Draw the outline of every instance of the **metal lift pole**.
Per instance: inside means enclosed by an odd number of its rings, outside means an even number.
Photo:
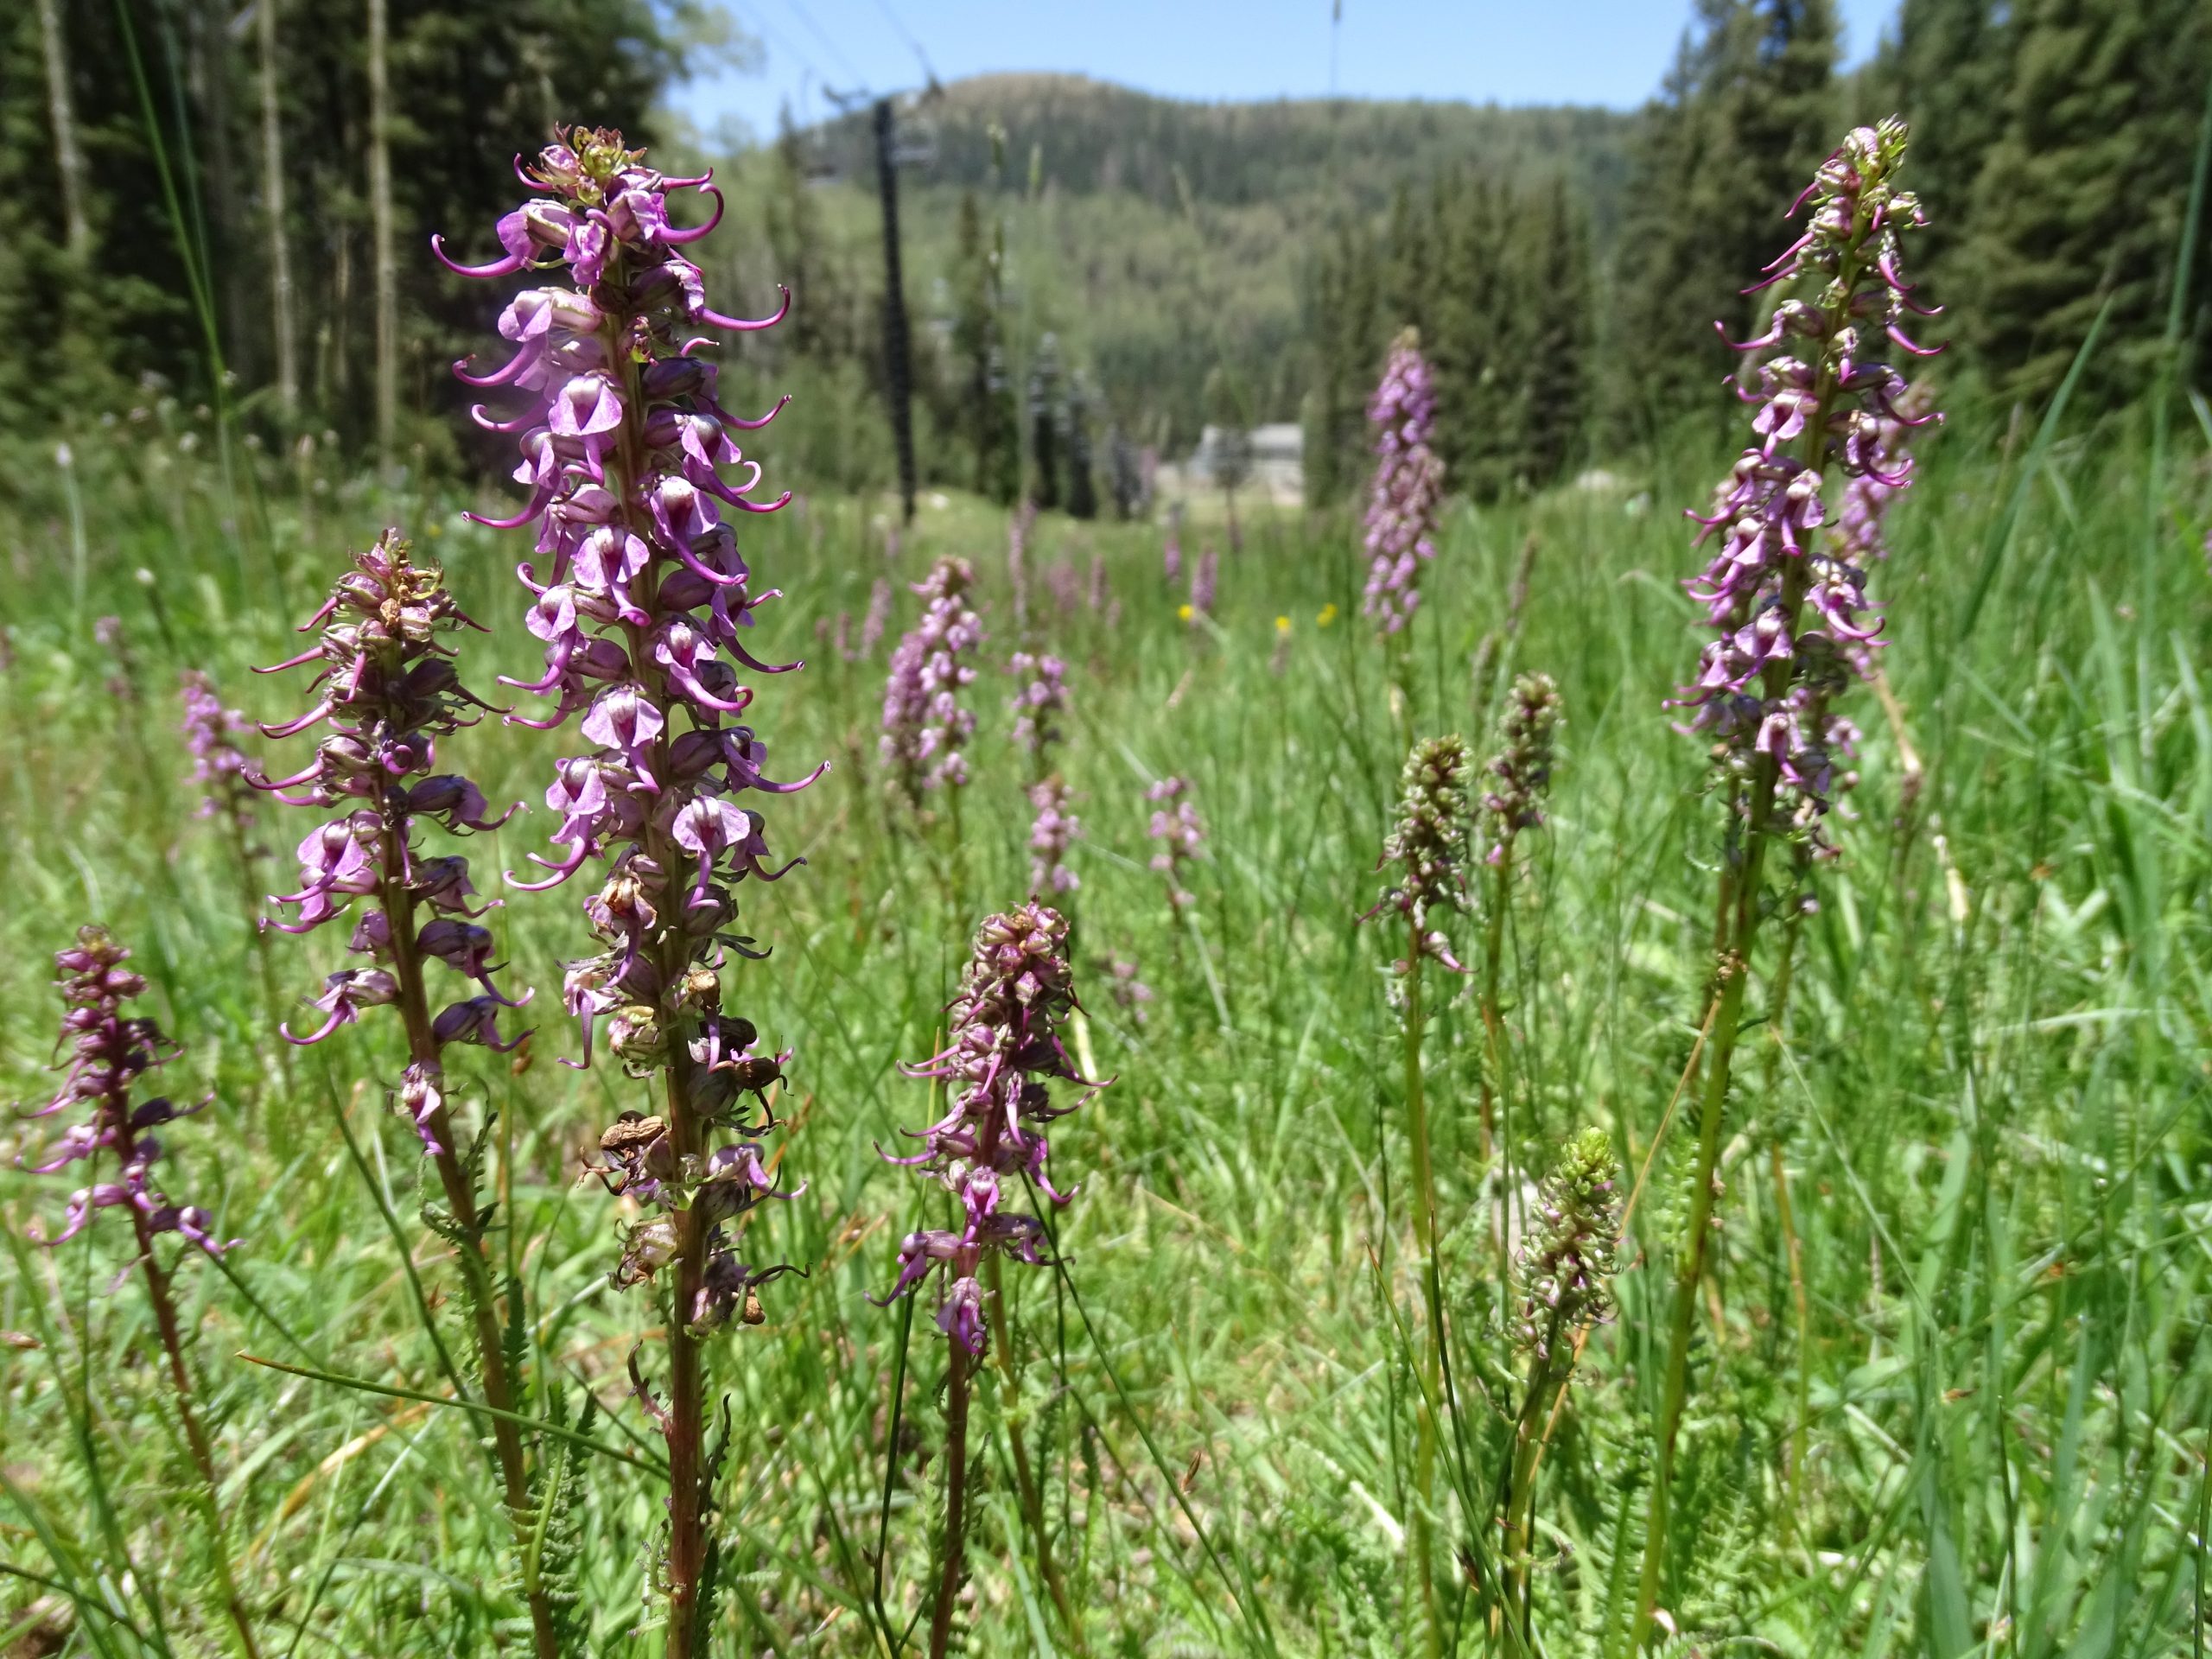
[[[887,391],[898,467],[903,522],[912,523],[916,493],[916,468],[912,423],[912,375],[908,319],[904,295],[898,210],[898,185],[893,140],[893,111],[890,99],[877,99],[873,112],[883,237],[886,285],[882,319]]]

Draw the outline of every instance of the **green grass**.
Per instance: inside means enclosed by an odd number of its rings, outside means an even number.
[[[1402,724],[1357,612],[1361,571],[1343,525],[1252,522],[1241,554],[1224,551],[1216,626],[1190,628],[1161,582],[1156,530],[1047,520],[1033,540],[1035,613],[1077,700],[1066,758],[1085,831],[1077,910],[1091,1039],[1114,1086],[1055,1134],[1055,1173],[1083,1191],[1058,1221],[1065,1275],[1008,1274],[1025,1420],[1058,1554],[1095,1653],[1376,1654],[1415,1650],[1417,1582],[1404,1556],[1421,1372],[1395,1020],[1384,969],[1397,941],[1357,925],[1395,793],[1402,732],[1461,728],[1470,717],[1468,658],[1495,624],[1524,537],[1541,539],[1519,657],[1560,683],[1569,722],[1546,829],[1510,917],[1510,1156],[1537,1171],[1573,1130],[1595,1124],[1631,1172],[1651,1161],[1630,1237],[1616,1322],[1591,1340],[1541,1475],[1534,1574],[1540,1649],[1618,1648],[1632,1608],[1669,1264],[1686,1211],[1694,1093],[1652,1143],[1696,1037],[1707,962],[1717,805],[1662,703],[1697,649],[1678,579],[1694,566],[1677,509],[1719,474],[1711,456],[1651,469],[1639,495],[1565,493],[1496,511],[1457,510],[1413,637],[1414,691]],[[2202,681],[2212,601],[2199,548],[2211,503],[2203,434],[2179,431],[2164,475],[2126,433],[2032,449],[1957,431],[1932,443],[1878,577],[1891,646],[1883,655],[1928,782],[1909,812],[1897,740],[1869,691],[1851,711],[1867,729],[1844,857],[1816,875],[1787,1017],[1749,1033],[1731,1106],[1662,1603],[1688,1651],[2025,1659],[2201,1652],[2212,1278],[2212,724]],[[464,660],[473,684],[534,662],[512,564],[524,539],[467,525],[454,508],[325,480],[304,497],[288,466],[235,502],[162,413],[78,444],[86,550],[80,607],[62,474],[24,457],[0,604],[15,658],[0,682],[0,1099],[43,1100],[54,1014],[49,957],[82,919],[114,926],[152,980],[147,1007],[189,1046],[168,1091],[215,1105],[172,1128],[167,1184],[244,1237],[226,1274],[187,1262],[178,1277],[225,1484],[230,1547],[272,1654],[477,1654],[527,1645],[496,1477],[463,1414],[411,1397],[447,1394],[393,1230],[450,1347],[463,1350],[458,1274],[416,1218],[413,1133],[382,1107],[402,1060],[396,1022],[370,1018],[280,1070],[267,1007],[219,837],[194,817],[175,734],[176,669],[213,671],[229,698],[264,719],[296,708],[296,681],[259,681],[245,667],[287,655],[342,552],[396,515],[443,560],[463,605],[493,628]],[[772,844],[809,866],[774,887],[742,890],[747,929],[774,947],[734,976],[729,1002],[796,1053],[785,1169],[812,1184],[747,1252],[807,1266],[765,1290],[767,1323],[712,1351],[715,1385],[731,1398],[721,1652],[880,1653],[908,1634],[927,1598],[944,1346],[923,1311],[906,1360],[887,1487],[902,1314],[867,1301],[929,1206],[918,1183],[880,1165],[873,1144],[927,1120],[895,1062],[928,1053],[974,916],[1025,896],[1021,762],[1006,741],[1004,521],[964,500],[925,510],[894,567],[869,523],[880,505],[820,497],[752,531],[755,567],[790,596],[763,623],[804,674],[764,682],[757,721],[785,776],[827,757],[835,770],[768,811]],[[228,1650],[185,1456],[119,1230],[49,1253],[21,1241],[70,1183],[0,1173],[0,1653],[207,1654]],[[491,1179],[504,1196],[494,1246],[528,1292],[535,1414],[651,1463],[659,1449],[627,1393],[627,1355],[661,1318],[645,1296],[603,1290],[622,1206],[578,1177],[578,1156],[645,1085],[553,1064],[575,1052],[559,964],[585,951],[577,889],[514,896],[492,921],[539,1025],[526,1068],[469,1051],[465,1116],[498,1110]],[[855,634],[873,582],[966,553],[985,575],[988,671],[962,848],[888,810],[874,761],[883,660],[842,661],[817,624],[849,611]],[[1487,1533],[1516,1362],[1496,1332],[1503,1306],[1473,1106],[1482,1027],[1464,995],[1432,1007],[1426,1058],[1465,1460],[1447,1457],[1441,1548]],[[645,1652],[645,1576],[661,1495],[652,1475],[554,1436],[581,1460],[577,1589],[592,1653]],[[1003,1418],[987,1388],[979,1404],[968,1651],[1071,1650],[1023,1542]],[[1199,905],[1175,931],[1148,851],[1144,785],[1177,772],[1192,782],[1213,857],[1192,882]],[[499,800],[541,797],[557,735],[477,728],[450,754]],[[489,892],[552,827],[542,805],[468,850]],[[315,987],[343,944],[336,934],[271,944],[287,999]],[[1108,956],[1135,959],[1158,996],[1141,1027],[1108,995]],[[92,619],[121,614],[136,652],[137,702],[91,641]],[[1448,1560],[1439,1590],[1462,1653],[1493,1649]],[[269,808],[272,887],[314,814]],[[1802,1332],[1780,1225],[1775,1153],[1802,1247]],[[1759,1008],[1782,933],[1766,929],[1751,992]],[[244,1363],[242,1351],[396,1393]],[[1103,558],[1106,613],[1090,607],[1090,559]]]

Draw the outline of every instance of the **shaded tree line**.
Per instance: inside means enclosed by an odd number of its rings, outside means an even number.
[[[2101,315],[2104,327],[2080,384],[2078,407],[2092,415],[2123,405],[2158,384],[2201,385],[2212,367],[2212,218],[2200,198],[2212,117],[2212,7],[2185,0],[1906,0],[1895,29],[1864,68],[1841,75],[1833,0],[1700,0],[1662,88],[1633,130],[1615,232],[1593,249],[1573,184],[1536,195],[1481,173],[1446,173],[1425,193],[1402,189],[1387,215],[1344,226],[1312,263],[1307,474],[1315,500],[1340,499],[1366,473],[1363,402],[1397,327],[1417,325],[1437,371],[1439,444],[1457,485],[1478,495],[1554,478],[1586,443],[1605,448],[1735,416],[1727,379],[1736,362],[1713,325],[1740,340],[1761,332],[1771,296],[1741,286],[1796,233],[1783,215],[1847,124],[1898,111],[1915,129],[1910,180],[1932,221],[1916,264],[1925,294],[1948,313],[1930,332],[1952,346],[1942,369],[1964,395],[2004,407],[2050,395]]]
[[[2167,360],[2180,383],[2202,386],[2212,374],[2212,213],[2197,215],[2185,287],[2176,287],[2205,132],[2212,129],[2212,6],[2191,0],[1905,0],[1898,37],[1870,69],[1870,95],[1897,106],[1914,124],[1916,185],[1934,221],[1925,264],[1932,293],[1952,309],[1945,331],[1994,395],[2006,401],[2046,396],[2063,375],[2101,310],[2105,328],[2085,370],[2080,394],[2094,407],[2109,407],[2148,390]]]
[[[1382,226],[1343,225],[1316,265],[1312,304],[1314,380],[1305,407],[1306,493],[1316,503],[1338,499],[1367,474],[1370,439],[1364,408],[1389,343],[1402,326],[1415,327],[1433,374],[1439,404],[1433,443],[1455,487],[1482,496],[1552,482],[1583,453],[1592,404],[1591,247],[1584,209],[1564,181],[1527,189],[1482,171],[1460,169],[1444,174],[1424,190],[1401,189]]]
[[[2212,367],[2212,215],[2190,207],[2212,91],[2212,10],[2200,0],[1906,0],[1892,36],[1861,70],[1840,74],[1834,0],[1700,0],[1659,96],[1638,115],[1290,102],[1247,108],[1188,106],[1065,77],[989,77],[951,87],[916,115],[937,144],[912,289],[923,468],[931,482],[1106,507],[1139,494],[1142,448],[1183,448],[1221,403],[1254,422],[1303,411],[1314,494],[1335,499],[1365,472],[1363,404],[1398,327],[1421,328],[1443,395],[1438,441],[1459,484],[1479,494],[1552,481],[1582,459],[1678,426],[1731,418],[1717,317],[1737,339],[1758,332],[1765,300],[1739,283],[1789,240],[1781,213],[1847,123],[1900,110],[1915,126],[1911,179],[1933,220],[1916,267],[1943,320],[1954,407],[1977,389],[2003,407],[2049,396],[2100,315],[2105,328],[2078,395],[2091,414],[2137,397],[2163,373],[2200,385]],[[500,168],[560,118],[614,125],[649,139],[648,109],[701,41],[692,0],[30,0],[0,10],[0,168],[19,187],[0,197],[0,390],[20,431],[44,430],[131,401],[149,372],[196,400],[227,399],[270,438],[333,430],[350,454],[399,455],[451,443],[449,362],[481,338],[493,301],[438,271],[423,251],[433,228],[480,255],[512,195]],[[859,203],[814,189],[850,134],[837,122],[745,160],[760,238],[718,238],[703,251],[756,309],[782,281],[795,291],[790,324],[730,349],[737,371],[804,388],[780,429],[819,482],[858,486],[888,474],[880,397],[880,254]],[[1302,353],[1288,273],[1305,264]],[[1009,275],[1007,217],[1020,228],[1020,282]]]
[[[684,61],[687,9],[652,0],[35,0],[0,10],[0,173],[16,185],[0,197],[1,391],[25,428],[66,423],[74,410],[122,403],[149,373],[200,399],[226,394],[254,430],[336,432],[349,450],[395,452],[442,442],[455,389],[446,365],[483,338],[487,299],[436,269],[425,245],[441,229],[465,252],[486,257],[493,221],[516,199],[508,160],[563,120],[617,126],[644,139],[650,103]]]
[[[2081,407],[2094,414],[2145,394],[2163,362],[2185,384],[2212,368],[2212,222],[2200,214],[2183,258],[2193,182],[2212,122],[2212,11],[2199,0],[1905,0],[1896,27],[1868,65],[1848,77],[1836,73],[1839,40],[1832,0],[1701,0],[1661,98],[1648,108],[1637,139],[1609,283],[1606,411],[1612,436],[1637,436],[1702,410],[1726,419],[1731,356],[1712,329],[1716,318],[1738,340],[1758,332],[1771,296],[1741,293],[1737,272],[1761,269],[1796,233],[1780,217],[1847,124],[1899,111],[1914,129],[1907,182],[1923,201],[1930,226],[1915,264],[1923,294],[1948,311],[1928,332],[1952,346],[1942,372],[1964,391],[2004,406],[2050,396],[2102,312],[2106,326],[2081,384]]]

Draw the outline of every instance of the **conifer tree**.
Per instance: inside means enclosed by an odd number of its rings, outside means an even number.
[[[1374,237],[1360,224],[1344,222],[1318,262],[1313,279],[1309,329],[1314,349],[1313,376],[1304,406],[1304,491],[1308,505],[1319,506],[1343,500],[1363,474],[1362,457],[1366,437],[1364,404],[1382,360],[1379,251]]]
[[[779,342],[798,356],[820,359],[833,355],[843,343],[836,338],[837,302],[831,291],[833,274],[824,247],[821,212],[809,188],[805,145],[786,108],[780,112],[771,191],[766,206],[765,226],[779,280],[791,296],[788,341]]]
[[[1436,321],[1426,314],[1436,289],[1434,263],[1435,193],[1441,186],[1433,182],[1424,199],[1417,198],[1411,186],[1402,184],[1393,196],[1380,278],[1384,341],[1406,325],[1419,327]],[[1382,341],[1378,341],[1375,356],[1379,365]]]
[[[1614,388],[1618,422],[1645,431],[1697,411],[1719,416],[1731,407],[1719,386],[1732,365],[1712,327],[1717,318],[1735,339],[1749,338],[1763,298],[1742,293],[1744,271],[1758,271],[1780,247],[1773,202],[1790,200],[1829,147],[1837,34],[1832,0],[1698,0],[1695,22],[1685,36],[1662,97],[1649,111],[1635,156],[1617,278],[1621,383]]]
[[[958,210],[956,237],[956,298],[950,343],[961,387],[957,418],[964,425],[972,455],[972,484],[978,493],[1003,505],[1011,505],[1019,489],[1019,435],[1003,347],[1001,237],[995,226],[987,232],[977,194],[963,191]]]
[[[2004,130],[2017,35],[2009,10],[1991,0],[1904,0],[1895,33],[1871,69],[1874,114],[1898,112],[1911,127],[1914,190],[1931,209],[1916,254],[1919,272],[1940,295],[1952,291],[1955,257],[1967,243],[1973,194],[1985,158]]]
[[[1584,437],[1588,410],[1586,389],[1592,306],[1590,260],[1586,226],[1561,180],[1554,181],[1538,213],[1522,216],[1529,228],[1532,274],[1523,288],[1531,326],[1522,360],[1528,379],[1525,474],[1534,483],[1550,483],[1573,461]]]
[[[1079,370],[1072,378],[1066,411],[1067,511],[1071,518],[1088,520],[1097,517],[1098,506],[1090,427],[1090,395],[1084,376]]]
[[[270,326],[270,207],[280,193],[296,262],[289,273],[301,419],[334,429],[358,449],[374,429],[376,281],[371,228],[369,12],[364,0],[283,0],[280,28],[264,33],[252,8],[201,0],[57,1],[53,5],[0,5],[0,176],[25,185],[0,197],[0,340],[38,342],[35,350],[0,348],[0,394],[29,431],[122,401],[142,374],[156,374],[189,403],[210,398],[217,370],[192,296],[195,270],[207,277],[223,367],[237,373],[249,416],[258,391],[276,404],[281,355]],[[424,388],[457,397],[431,365],[461,356],[481,331],[480,296],[449,281],[420,252],[433,226],[487,220],[503,211],[501,172],[520,142],[577,116],[649,137],[646,109],[684,59],[673,10],[646,0],[573,0],[518,6],[506,0],[444,0],[434,6],[391,1],[386,14],[394,385],[403,428]],[[153,92],[153,136],[130,67],[134,53]],[[276,191],[265,168],[270,122],[280,134]],[[49,67],[64,76],[58,134]],[[165,160],[178,205],[173,219],[160,170]],[[82,185],[73,205],[56,168]],[[414,429],[440,442],[442,421]]]
[[[1028,381],[1027,412],[1030,442],[1028,498],[1041,510],[1053,510],[1062,505],[1062,429],[1065,415],[1057,337],[1049,332],[1041,338]]]
[[[1212,480],[1224,493],[1231,549],[1241,548],[1242,536],[1236,509],[1236,493],[1248,482],[1253,469],[1249,408],[1242,384],[1225,365],[1217,364],[1209,372],[1205,385],[1205,406],[1209,422],[1216,429],[1212,461]]]
[[[1955,311],[1973,359],[2004,396],[2047,396],[2067,370],[2100,310],[2109,303],[2106,337],[2087,368],[2082,394],[2107,404],[2141,392],[2152,372],[2166,316],[2212,57],[2212,16],[2201,0],[2024,0],[2011,25],[2017,33],[2000,136],[1982,162],[1972,201],[1973,229],[1955,273]],[[2212,264],[2200,242],[2184,325],[2212,295]]]
[[[1528,365],[1525,352],[1530,298],[1519,250],[1529,218],[1516,194],[1485,173],[1449,178],[1435,192],[1428,233],[1435,264],[1434,292],[1423,327],[1434,365],[1440,405],[1437,448],[1455,485],[1483,498],[1494,497],[1526,473]]]

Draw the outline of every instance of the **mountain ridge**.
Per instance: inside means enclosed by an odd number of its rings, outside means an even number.
[[[991,125],[1005,132],[1001,188],[1020,190],[1033,183],[1077,196],[1126,192],[1170,209],[1197,202],[1231,207],[1325,199],[1327,211],[1380,212],[1400,185],[1415,186],[1449,167],[1479,166],[1519,184],[1564,178],[1589,205],[1601,241],[1613,222],[1624,181],[1630,140],[1641,117],[1592,105],[1505,105],[1446,101],[1294,98],[1209,102],[1173,99],[1077,74],[1007,71],[946,82],[899,99],[901,143],[928,156],[909,171],[915,181],[985,189],[995,181]],[[874,144],[868,111],[857,108],[801,132],[820,172],[857,180],[873,175]]]

